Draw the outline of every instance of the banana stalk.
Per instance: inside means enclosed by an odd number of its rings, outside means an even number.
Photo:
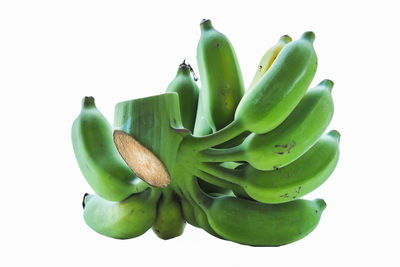
[[[332,82],[328,79],[306,92],[315,74],[317,66],[317,57],[313,47],[314,33],[305,32],[300,39],[292,42],[290,37],[284,36],[264,56],[248,91],[244,94],[242,77],[233,47],[226,36],[214,29],[209,20],[204,20],[200,25],[202,34],[197,49],[197,56],[202,87],[200,91],[190,74],[191,67],[184,62],[180,65],[177,73],[164,94],[121,102],[115,106],[114,130],[95,106],[93,98],[86,97],[83,102],[82,111],[72,126],[72,139],[75,154],[83,174],[96,193],[92,195],[86,194],[83,201],[85,222],[96,232],[112,238],[125,239],[139,236],[151,228],[160,239],[169,239],[182,235],[186,222],[202,229],[218,238],[253,246],[278,246],[297,241],[312,232],[317,225],[326,206],[322,199],[308,200],[298,199],[317,188],[328,179],[338,163],[340,134],[334,130],[323,135],[333,115]]]
[[[117,104],[115,108],[114,129],[114,141],[117,148],[122,157],[135,174],[150,185],[156,187],[166,187],[171,181],[170,172],[174,169],[176,155],[179,145],[182,140],[182,135],[186,135],[190,133],[187,129],[183,128],[180,115],[178,93],[165,93],[165,94],[122,102]]]

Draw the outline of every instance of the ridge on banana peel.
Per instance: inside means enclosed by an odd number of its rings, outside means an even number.
[[[106,120],[96,108],[85,106],[72,131],[75,153],[82,172],[97,195],[84,195],[84,220],[94,231],[109,237],[123,239],[139,236],[151,228],[158,237],[165,240],[180,236],[183,232],[186,222],[207,232],[218,238],[250,246],[278,246],[288,244],[303,238],[312,232],[318,224],[326,205],[322,199],[308,200],[300,198],[314,190],[328,179],[338,163],[340,134],[335,129],[324,134],[333,115],[333,101],[331,97],[332,81],[326,80],[308,90],[317,68],[317,58],[313,45],[315,34],[307,31],[296,41],[285,35],[265,53],[248,90],[244,92],[241,70],[232,45],[226,36],[213,28],[210,20],[203,20],[201,24],[201,37],[196,51],[202,87],[197,86],[191,66],[184,61],[164,94],[120,102],[115,107],[114,128],[110,126]],[[95,173],[89,173],[86,166],[90,167]],[[102,129],[98,136],[95,129]],[[108,144],[103,151],[103,144]]]

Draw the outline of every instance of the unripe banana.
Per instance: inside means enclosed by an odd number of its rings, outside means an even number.
[[[321,199],[311,200],[313,201],[300,199],[280,204],[266,204],[258,202],[227,196],[215,199],[207,210],[208,218],[211,227],[220,235],[224,238],[238,243],[255,246],[279,246],[294,242],[306,236],[317,226],[321,215],[326,206],[325,202]]]
[[[123,160],[117,150],[113,142],[112,135],[112,128],[107,120],[96,107],[93,97],[85,97],[82,102],[82,109],[80,114],[73,123],[72,130],[72,141],[75,155],[81,170],[88,183],[99,196],[111,201],[120,201],[126,198],[131,194],[140,192],[148,188],[148,185],[136,176]]]
[[[318,139],[323,134],[330,122],[333,115],[334,108],[331,93],[333,82],[329,80],[324,80],[314,88],[310,89],[303,98],[298,105],[285,121],[276,128],[270,132],[265,134],[251,134],[245,139],[243,143],[236,147],[216,150],[212,149],[204,151],[204,155],[208,155],[209,161],[246,161],[258,170],[274,170],[286,166],[304,154]]]
[[[199,94],[199,90],[196,84],[191,75],[191,70],[190,65],[186,64],[185,61],[179,65],[178,71],[175,77],[168,86],[166,92],[174,92],[178,93],[179,97],[179,102],[181,114],[181,118],[183,126],[193,132],[196,118],[197,107]]]
[[[230,42],[226,36],[213,28],[210,20],[203,20],[200,25],[201,31],[201,36],[197,48],[197,59],[201,83],[202,108],[205,116],[210,126],[214,132],[226,126],[233,120],[235,110],[244,93],[244,88],[242,76],[235,52]]]
[[[162,194],[157,206],[157,215],[154,223],[152,227],[155,234],[160,238],[165,240],[180,236],[183,232],[185,227],[185,221],[183,217],[182,210],[179,198],[171,189],[172,188],[168,187],[162,190]]]
[[[327,180],[336,167],[339,157],[339,147],[340,135],[337,131],[333,130],[323,136],[303,155],[295,161],[285,167],[272,171],[261,171],[254,168],[249,165],[237,170],[233,170],[214,164],[209,164],[203,165],[203,171],[208,172],[215,176],[228,182],[234,183],[242,187],[245,192],[252,198],[257,201],[265,203],[281,203],[290,201],[294,199],[299,198],[313,191]]]
[[[290,43],[284,47],[270,68],[252,90],[248,90],[241,100],[236,110],[235,117],[235,123],[239,124],[241,129],[250,131],[259,134],[265,133],[270,131],[282,123],[298,104],[309,86],[315,74],[317,67],[317,58],[312,44],[315,37],[314,33],[310,32],[305,32],[299,40]]]
[[[262,59],[261,59],[254,77],[249,87],[249,90],[255,86],[256,84],[262,77],[267,71],[270,67],[282,49],[285,45],[292,41],[291,37],[287,35],[283,35],[279,40],[278,43],[269,49],[267,51],[263,56]]]
[[[84,200],[84,218],[87,225],[100,234],[117,239],[127,239],[136,237],[143,234],[153,225],[156,215],[157,202],[160,196],[160,190],[155,188],[151,189],[150,188],[140,193],[134,194],[128,198],[120,202],[114,202],[106,200],[97,195],[88,195]]]

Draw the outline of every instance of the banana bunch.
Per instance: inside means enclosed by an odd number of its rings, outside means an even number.
[[[262,57],[250,86],[245,90],[242,75],[234,49],[227,37],[213,27],[210,20],[203,20],[200,25],[201,35],[197,48],[197,60],[201,84],[201,89],[197,86],[191,66],[184,61],[179,67],[176,76],[168,86],[164,94],[121,102],[116,105],[113,127],[96,107],[92,97],[84,97],[81,112],[74,122],[72,128],[72,143],[80,169],[95,194],[85,194],[83,202],[85,222],[96,232],[112,238],[125,239],[140,236],[151,228],[160,239],[170,239],[181,235],[187,223],[200,228],[218,238],[252,246],[278,246],[288,244],[303,238],[315,229],[326,206],[323,199],[306,200],[301,198],[325,182],[338,164],[340,134],[334,130],[326,131],[333,115],[332,81],[327,79],[309,89],[317,69],[317,58],[313,45],[315,37],[314,32],[305,32],[297,41],[285,34]]]

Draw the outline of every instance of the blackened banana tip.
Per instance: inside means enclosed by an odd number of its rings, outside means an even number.
[[[186,59],[184,59],[182,63],[179,65],[179,69],[183,69],[182,68],[184,69],[189,68],[189,64],[186,63]]]
[[[82,101],[82,108],[96,107],[95,106],[95,101],[94,97],[90,96],[85,96]]]
[[[305,39],[312,43],[313,43],[315,39],[315,35],[312,31],[308,31],[304,33],[303,33],[301,37],[303,39]]]
[[[88,195],[89,197],[89,193],[85,193],[83,197],[82,204],[83,209],[84,209],[86,204],[85,205],[85,201],[87,197]]]
[[[212,28],[212,24],[210,19],[203,19],[200,24],[200,26],[201,30],[205,30],[210,29]]]

